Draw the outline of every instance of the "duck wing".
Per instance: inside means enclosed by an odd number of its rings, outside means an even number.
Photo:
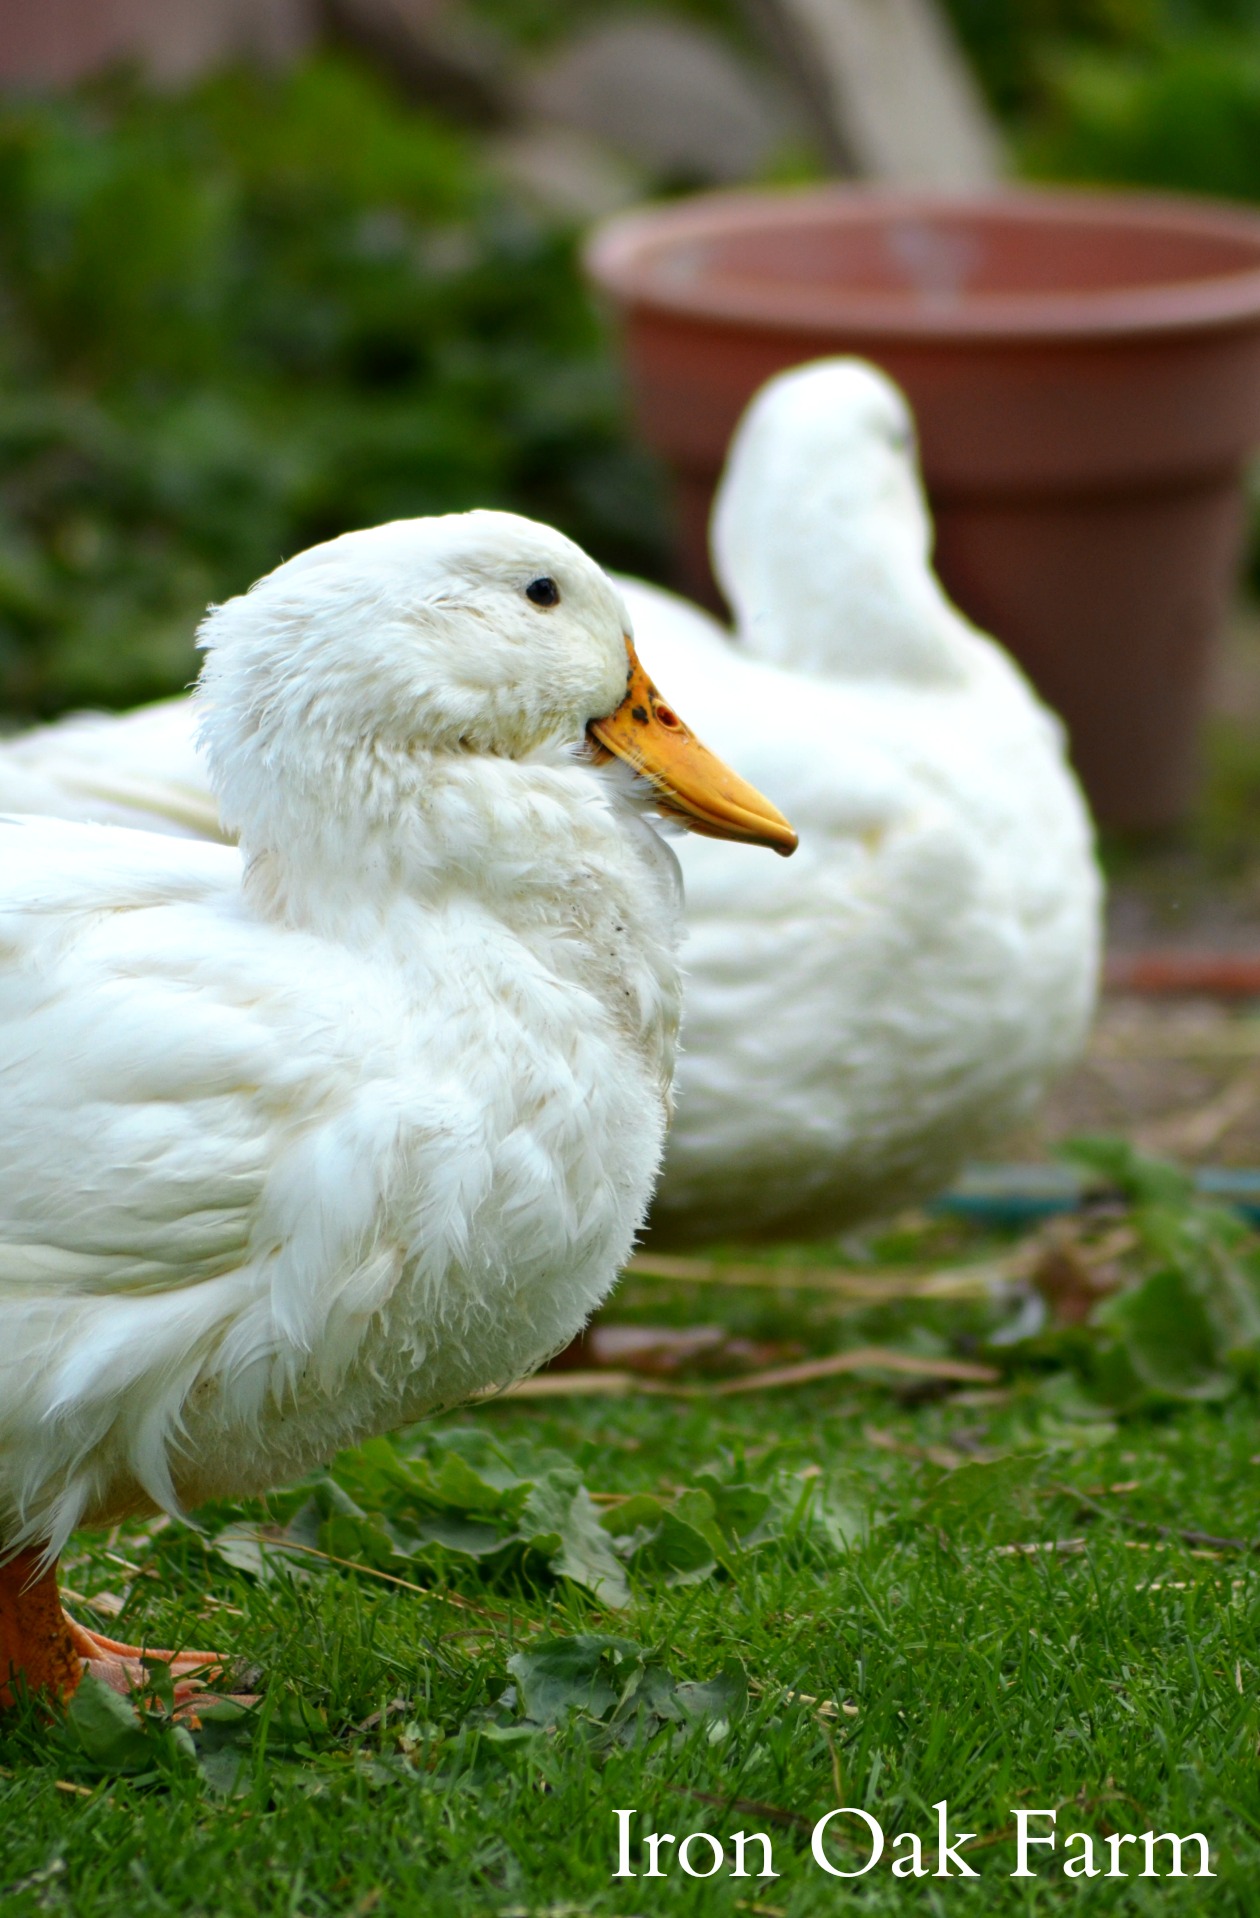
[[[0,1377],[0,1540],[12,1544],[14,1528],[57,1539],[100,1503],[102,1475],[123,1473],[158,1505],[174,1505],[168,1453],[190,1390],[212,1372],[216,1390],[273,1399],[302,1368],[334,1368],[352,1351],[374,1281],[368,1269],[381,1141],[366,1137],[372,1118],[373,1037],[354,1010],[369,994],[352,957],[303,934],[267,927],[242,903],[238,852],[125,830],[31,819],[0,823]]]

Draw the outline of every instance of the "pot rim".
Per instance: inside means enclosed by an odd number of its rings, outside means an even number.
[[[814,332],[821,338],[843,331],[887,339],[971,342],[1117,339],[1260,325],[1260,214],[1231,203],[1111,189],[1013,186],[974,193],[841,184],[789,189],[743,189],[692,196],[684,201],[629,210],[598,225],[584,247],[585,270],[600,288],[628,309],[779,333]],[[669,269],[680,248],[758,228],[812,225],[822,212],[835,225],[873,225],[964,216],[972,224],[1020,219],[1027,225],[1084,229],[1124,226],[1234,242],[1253,251],[1255,265],[1192,279],[1141,281],[1094,291],[975,294],[912,302],[900,295],[758,280],[683,278]]]

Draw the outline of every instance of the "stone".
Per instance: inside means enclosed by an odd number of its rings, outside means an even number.
[[[544,212],[581,224],[605,218],[648,197],[652,185],[643,172],[600,141],[573,128],[550,124],[535,124],[488,136],[484,150],[487,163],[527,200]]]
[[[563,125],[602,140],[661,181],[679,185],[726,184],[757,176],[784,148],[808,138],[804,123],[776,75],[741,60],[720,37],[693,24],[666,16],[627,16],[602,23],[564,43],[536,65],[521,88],[520,105],[529,119]]]

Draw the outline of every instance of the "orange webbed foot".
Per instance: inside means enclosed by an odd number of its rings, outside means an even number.
[[[82,1626],[63,1610],[62,1620],[82,1673],[88,1673],[122,1695],[144,1690],[151,1684],[149,1668],[159,1663],[169,1669],[177,1707],[207,1692],[223,1674],[225,1660],[215,1653],[186,1650],[179,1652],[119,1642]]]
[[[0,1709],[12,1705],[18,1688],[67,1702],[87,1672],[122,1695],[153,1692],[152,1667],[163,1664],[169,1669],[176,1709],[209,1702],[227,1662],[218,1654],[189,1650],[177,1652],[123,1643],[83,1627],[63,1610],[58,1589],[56,1564],[46,1565],[35,1552],[21,1552],[0,1564]],[[255,1699],[235,1695],[238,1703],[253,1703]]]

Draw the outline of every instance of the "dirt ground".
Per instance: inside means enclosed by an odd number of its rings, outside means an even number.
[[[1141,1149],[1193,1163],[1260,1166],[1260,1004],[1225,1005],[1206,999],[1151,998],[1106,994],[1085,1061],[1053,1094],[1034,1125],[1007,1139],[990,1156],[1015,1162],[1046,1157],[1056,1141],[1081,1132],[1122,1132]]]

